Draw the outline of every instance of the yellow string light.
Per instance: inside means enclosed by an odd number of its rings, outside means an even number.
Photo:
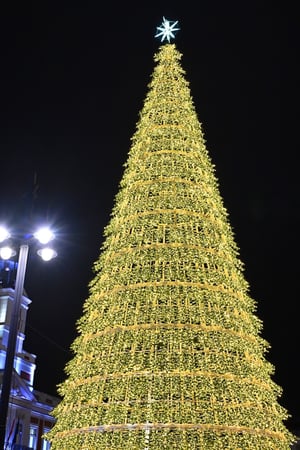
[[[248,284],[243,275],[243,267],[218,187],[217,181],[180,61],[181,56],[174,44],[165,44],[155,56],[156,65],[130,150],[110,220],[104,231],[105,238],[98,260],[94,263],[95,276],[89,286],[89,295],[84,304],[84,313],[77,323],[78,335],[71,346],[75,356],[65,367],[67,378],[58,388],[63,401],[52,411],[57,423],[45,437],[51,441],[52,450],[200,450],[269,450],[289,450],[293,437],[284,425],[289,413],[277,402],[282,390],[272,379],[274,368],[265,358],[269,345],[261,336],[262,323],[255,314],[257,304],[248,294]]]

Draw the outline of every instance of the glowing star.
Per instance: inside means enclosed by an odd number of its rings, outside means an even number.
[[[174,32],[175,32],[181,29],[179,28],[175,28],[178,22],[179,21],[172,21],[166,20],[164,16],[163,18],[163,22],[161,26],[157,28],[157,33],[154,37],[161,37],[161,41],[162,43],[165,39],[169,41],[170,43],[170,38],[175,38]]]

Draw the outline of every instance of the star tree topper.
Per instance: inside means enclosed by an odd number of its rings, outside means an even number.
[[[163,16],[163,21],[161,26],[157,27],[157,32],[155,36],[156,37],[161,37],[161,41],[162,43],[165,39],[169,42],[170,42],[170,38],[175,38],[174,32],[175,32],[181,29],[180,28],[176,28],[178,21],[170,21],[164,18]]]

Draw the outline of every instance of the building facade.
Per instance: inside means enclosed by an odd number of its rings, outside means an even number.
[[[34,378],[36,366],[36,355],[35,355],[24,350],[23,345],[25,338],[25,329],[27,313],[31,300],[24,294],[22,298],[14,365],[9,403],[9,407],[6,428],[5,450],[50,450],[50,443],[42,438],[43,434],[49,431],[52,427],[54,423],[54,419],[50,414],[52,410],[59,402],[59,398],[54,397],[38,391],[34,390]],[[0,384],[2,389],[2,379],[5,362],[9,331],[14,299],[14,290],[13,286],[15,278],[16,268],[16,262],[0,260]]]

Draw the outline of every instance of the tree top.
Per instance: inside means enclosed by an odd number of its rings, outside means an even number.
[[[163,17],[163,21],[161,25],[162,26],[157,27],[157,32],[155,36],[155,37],[159,38],[160,36],[162,43],[165,39],[166,40],[170,43],[170,39],[172,38],[174,39],[175,38],[175,34],[174,33],[179,30],[181,29],[175,26],[178,24],[178,21],[172,21],[168,20]]]

